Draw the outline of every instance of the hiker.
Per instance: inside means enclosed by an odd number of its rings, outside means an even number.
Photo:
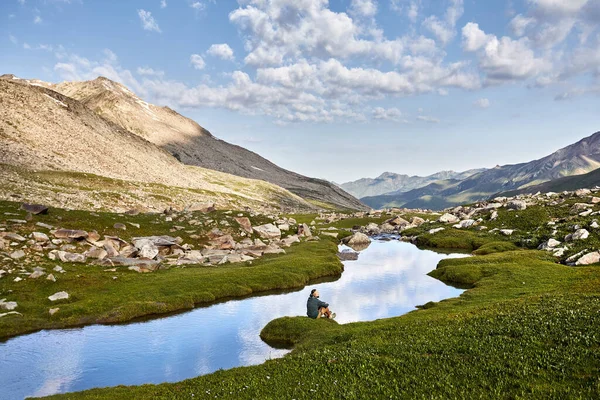
[[[307,303],[307,313],[308,317],[315,319],[323,317],[331,319],[335,318],[336,314],[331,312],[329,309],[329,304],[320,300],[319,299],[319,293],[316,289],[312,289],[309,297]]]

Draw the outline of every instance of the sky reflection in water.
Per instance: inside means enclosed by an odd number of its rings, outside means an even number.
[[[393,241],[376,241],[360,254],[359,260],[346,262],[343,276],[337,281],[312,285],[297,292],[251,298],[223,303],[160,319],[126,325],[106,326],[92,326],[76,329],[44,331],[15,338],[0,344],[0,386],[3,399],[21,399],[26,396],[40,396],[122,384],[129,385],[178,381],[222,369],[261,363],[268,359],[283,356],[288,351],[271,348],[260,340],[259,331],[271,320],[282,316],[305,315],[307,298],[312,288],[318,288],[322,299],[330,304],[340,323],[371,320],[401,315],[413,309],[417,305],[459,295],[463,291],[448,286],[426,275],[442,259],[461,255],[446,255],[420,250],[409,244]]]

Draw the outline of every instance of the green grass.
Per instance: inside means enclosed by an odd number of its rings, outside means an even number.
[[[554,263],[544,252],[522,250],[461,259],[445,259],[431,275],[440,279],[472,287],[459,298],[446,300],[399,317],[368,322],[339,325],[303,317],[277,319],[268,324],[260,335],[266,339],[296,345],[291,355],[256,366],[226,370],[176,383],[90,390],[56,397],[75,399],[153,398],[160,399],[198,398],[275,399],[343,398],[348,399],[377,398],[572,398],[591,399],[600,397],[600,269],[595,267],[572,268]]]
[[[510,242],[502,241],[495,242],[490,242],[483,245],[473,252],[474,255],[484,255],[502,252],[518,250],[518,247],[514,244]]]

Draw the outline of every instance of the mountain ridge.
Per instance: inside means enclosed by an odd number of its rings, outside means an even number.
[[[496,193],[517,190],[568,176],[578,176],[595,170],[600,167],[600,131],[556,151],[550,155],[528,162],[500,166],[478,173],[460,181],[447,185],[429,185],[421,189],[428,193],[424,195],[417,191],[385,196],[377,196],[365,197],[360,200],[375,208],[393,206],[400,207],[431,208],[440,209],[439,205],[443,204],[447,207],[483,200]]]
[[[330,182],[320,179],[307,177],[280,167],[259,155],[240,146],[228,143],[218,138],[194,121],[167,107],[161,107],[145,102],[124,86],[102,76],[91,81],[67,82],[56,84],[49,84],[54,90],[80,101],[106,119],[146,139],[167,151],[184,164],[202,167],[246,178],[263,180],[280,186],[299,196],[319,204],[326,203],[340,208],[364,210],[369,209],[357,199]]]

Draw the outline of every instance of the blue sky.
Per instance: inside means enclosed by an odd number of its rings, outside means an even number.
[[[511,1],[439,0],[245,0],[234,1],[188,0],[101,1],[95,0],[0,0],[0,72],[54,82],[91,79],[103,75],[127,85],[141,97],[158,105],[167,105],[192,118],[220,138],[256,151],[279,165],[298,172],[340,182],[378,175],[385,171],[423,175],[446,169],[460,170],[528,161],[548,154],[599,130],[598,113],[600,86],[600,0],[515,0]]]

